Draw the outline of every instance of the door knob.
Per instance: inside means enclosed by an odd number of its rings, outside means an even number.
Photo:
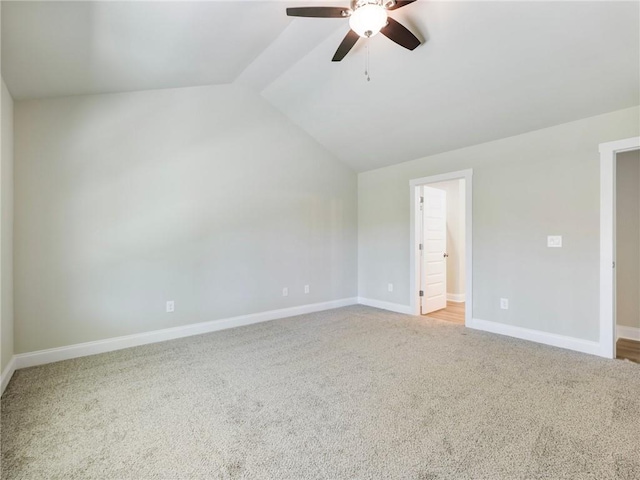
[[[450,256],[445,252],[443,255],[444,258],[446,258]]]

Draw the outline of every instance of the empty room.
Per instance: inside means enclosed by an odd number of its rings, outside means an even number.
[[[0,478],[10,480],[406,479],[477,480],[640,479],[640,1],[223,0],[219,1],[0,1],[1,76],[0,197]]]

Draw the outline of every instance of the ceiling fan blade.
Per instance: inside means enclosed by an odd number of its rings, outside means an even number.
[[[388,24],[379,31],[381,33],[396,43],[410,50],[413,50],[421,44],[420,40],[405,27],[390,17],[388,17]]]
[[[350,11],[348,8],[338,7],[292,7],[285,9],[288,16],[321,18],[343,18],[348,16]]]
[[[395,10],[403,7],[412,3],[416,1],[417,0],[396,0],[395,4],[387,9],[388,10]]]
[[[349,31],[342,41],[332,59],[333,62],[337,62],[342,60],[352,48],[360,37],[359,35],[352,30]]]

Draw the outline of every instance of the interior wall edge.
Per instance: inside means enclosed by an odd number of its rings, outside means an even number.
[[[14,152],[14,101],[3,78],[0,78],[1,88],[0,104],[1,110],[1,143],[0,190],[0,211],[1,215],[0,238],[0,318],[0,370],[5,370],[9,365],[15,351],[14,300],[13,278],[14,274],[13,258],[14,246]]]
[[[16,369],[16,355],[13,355],[5,368],[2,372],[0,378],[0,394],[1,396],[4,392]]]

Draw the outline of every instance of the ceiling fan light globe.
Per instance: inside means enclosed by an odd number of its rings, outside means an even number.
[[[367,4],[355,9],[349,18],[350,28],[360,36],[368,38],[377,34],[387,23],[387,12],[381,5],[371,4]]]

